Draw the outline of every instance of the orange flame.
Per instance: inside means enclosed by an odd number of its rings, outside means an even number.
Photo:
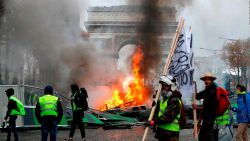
[[[148,88],[144,85],[144,76],[142,72],[142,65],[144,56],[142,51],[142,47],[140,46],[138,46],[132,58],[132,76],[125,78],[122,85],[123,86],[123,90],[120,89],[116,87],[113,91],[113,95],[111,99],[106,101],[105,104],[100,110],[104,111],[105,110],[114,108],[118,107],[120,108],[128,106],[131,106],[142,105],[145,101],[146,96],[148,91],[147,92]]]

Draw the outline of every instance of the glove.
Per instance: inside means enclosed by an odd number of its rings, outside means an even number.
[[[192,104],[193,109],[200,110],[201,110],[203,109],[204,108],[195,104]]]
[[[197,105],[196,104],[192,104],[192,107],[193,109],[197,109]]]
[[[150,121],[146,121],[145,126],[148,126],[146,127],[150,126],[154,126],[154,121],[152,120]]]
[[[233,107],[230,109],[234,112],[237,112],[237,108]]]

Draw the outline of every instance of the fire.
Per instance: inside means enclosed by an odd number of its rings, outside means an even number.
[[[144,101],[146,97],[148,88],[144,85],[144,76],[142,72],[142,65],[144,56],[142,50],[142,46],[138,46],[132,58],[131,64],[132,66],[132,76],[127,77],[123,80],[122,84],[118,84],[122,87],[116,87],[113,91],[113,95],[111,99],[106,101],[104,106],[102,107],[101,108],[102,112],[104,110],[115,108],[118,107],[120,108],[128,106],[132,106],[141,105],[146,101]]]

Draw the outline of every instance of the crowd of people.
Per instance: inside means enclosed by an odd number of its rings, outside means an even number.
[[[203,100],[203,104],[199,105],[193,104],[192,107],[201,113],[198,121],[198,134],[199,132],[198,141],[221,141],[220,136],[220,130],[226,129],[230,131],[231,137],[222,139],[229,141],[234,139],[237,141],[248,141],[248,124],[250,120],[248,114],[250,107],[249,103],[250,101],[250,95],[247,91],[245,86],[238,84],[236,87],[236,93],[238,97],[236,107],[229,106],[222,100],[217,97],[222,96],[225,100],[228,99],[228,94],[226,90],[220,87],[215,82],[216,78],[212,73],[208,73],[200,78],[204,83],[205,86],[203,90],[196,94],[195,97],[198,100]],[[153,120],[146,122],[146,126],[153,126],[156,132],[155,137],[160,141],[178,141],[183,122],[181,121],[184,115],[184,105],[182,101],[182,94],[178,91],[176,79],[172,76],[168,75],[169,76],[162,76],[159,82],[162,86],[161,97],[158,102],[153,102],[151,106],[156,106],[156,111]],[[42,141],[47,141],[49,133],[50,135],[50,141],[56,141],[57,127],[61,120],[63,115],[63,108],[59,98],[53,94],[53,86],[46,86],[44,89],[44,96],[40,97],[36,105],[35,114],[38,121],[41,125]],[[86,141],[85,132],[82,119],[84,116],[84,111],[88,110],[87,101],[87,91],[83,88],[80,89],[75,83],[71,87],[71,92],[72,94],[70,98],[71,102],[73,120],[72,121],[69,136],[64,140],[72,141],[76,127],[77,125],[80,130],[82,141]],[[25,111],[24,106],[21,101],[14,97],[14,89],[10,88],[5,91],[9,101],[7,106],[8,110],[4,119],[9,121],[8,132],[6,141],[10,141],[11,133],[12,131],[14,135],[15,141],[18,141],[18,134],[16,128],[16,120],[18,115],[25,116]],[[233,130],[231,126],[231,111],[237,112],[238,128],[235,135],[233,135]],[[217,114],[222,109],[223,113]],[[222,104],[227,106],[223,109]]]
[[[56,141],[57,130],[57,126],[60,122],[63,116],[63,107],[60,101],[59,97],[55,96],[52,86],[49,85],[44,88],[44,95],[40,97],[36,105],[35,114],[36,118],[41,125],[41,141],[48,141],[48,135],[50,135],[50,141]],[[70,98],[71,102],[72,114],[72,120],[71,127],[69,135],[65,140],[69,141],[73,141],[73,137],[77,124],[81,132],[82,141],[86,140],[85,136],[85,132],[82,120],[84,116],[84,111],[88,110],[88,105],[87,101],[88,95],[86,89],[84,88],[79,89],[78,85],[74,84],[71,87],[71,92],[72,94]],[[8,109],[4,121],[8,121],[9,125],[7,127],[7,137],[6,141],[11,141],[11,132],[13,132],[15,141],[19,141],[18,134],[16,128],[16,122],[17,116],[25,116],[25,109],[23,103],[14,96],[14,88],[10,88],[5,91],[9,101],[7,107]]]
[[[224,89],[215,83],[216,77],[211,73],[207,73],[200,78],[204,83],[205,86],[203,90],[194,95],[197,100],[203,100],[202,105],[192,104],[193,109],[200,111],[200,114],[197,127],[198,129],[198,138],[199,141],[233,141],[231,140],[240,141],[248,141],[248,124],[250,121],[248,112],[250,108],[250,95],[246,91],[246,87],[242,85],[238,84],[236,87],[236,93],[238,97],[236,107],[231,106],[228,97],[228,92]],[[177,88],[176,79],[171,76],[163,76],[159,79],[162,86],[161,98],[158,102],[155,114],[154,119],[146,123],[147,126],[153,126],[156,131],[155,137],[160,141],[179,141],[179,134],[181,130],[181,117],[183,116],[182,111],[184,105],[181,100],[182,95]],[[237,116],[238,128],[235,135],[233,134],[232,119],[232,112],[230,111],[237,112]],[[156,105],[154,101],[152,106]]]

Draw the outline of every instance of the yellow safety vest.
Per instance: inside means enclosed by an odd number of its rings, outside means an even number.
[[[59,98],[55,96],[51,95],[45,95],[39,98],[39,102],[41,110],[41,117],[46,116],[56,116],[57,118],[58,114],[57,107],[57,103]]]
[[[13,109],[10,111],[10,115],[19,115],[23,116],[27,113],[25,113],[25,109],[23,103],[15,97],[14,96],[10,96],[9,100],[12,100],[16,102],[17,108],[18,109]]]
[[[174,119],[172,123],[162,124],[163,125],[158,125],[158,127],[169,131],[178,131],[176,132],[180,131],[179,121],[180,119],[180,112],[175,119]],[[161,117],[165,112],[167,108],[168,100],[170,99],[168,99],[164,101],[162,99],[160,102],[160,109],[158,115],[158,117]],[[180,102],[182,101],[178,100],[180,104],[182,103]]]
[[[221,116],[215,119],[217,120],[216,121],[215,120],[216,124],[223,125],[228,125],[230,120],[229,113],[229,112],[227,109],[226,112]]]

